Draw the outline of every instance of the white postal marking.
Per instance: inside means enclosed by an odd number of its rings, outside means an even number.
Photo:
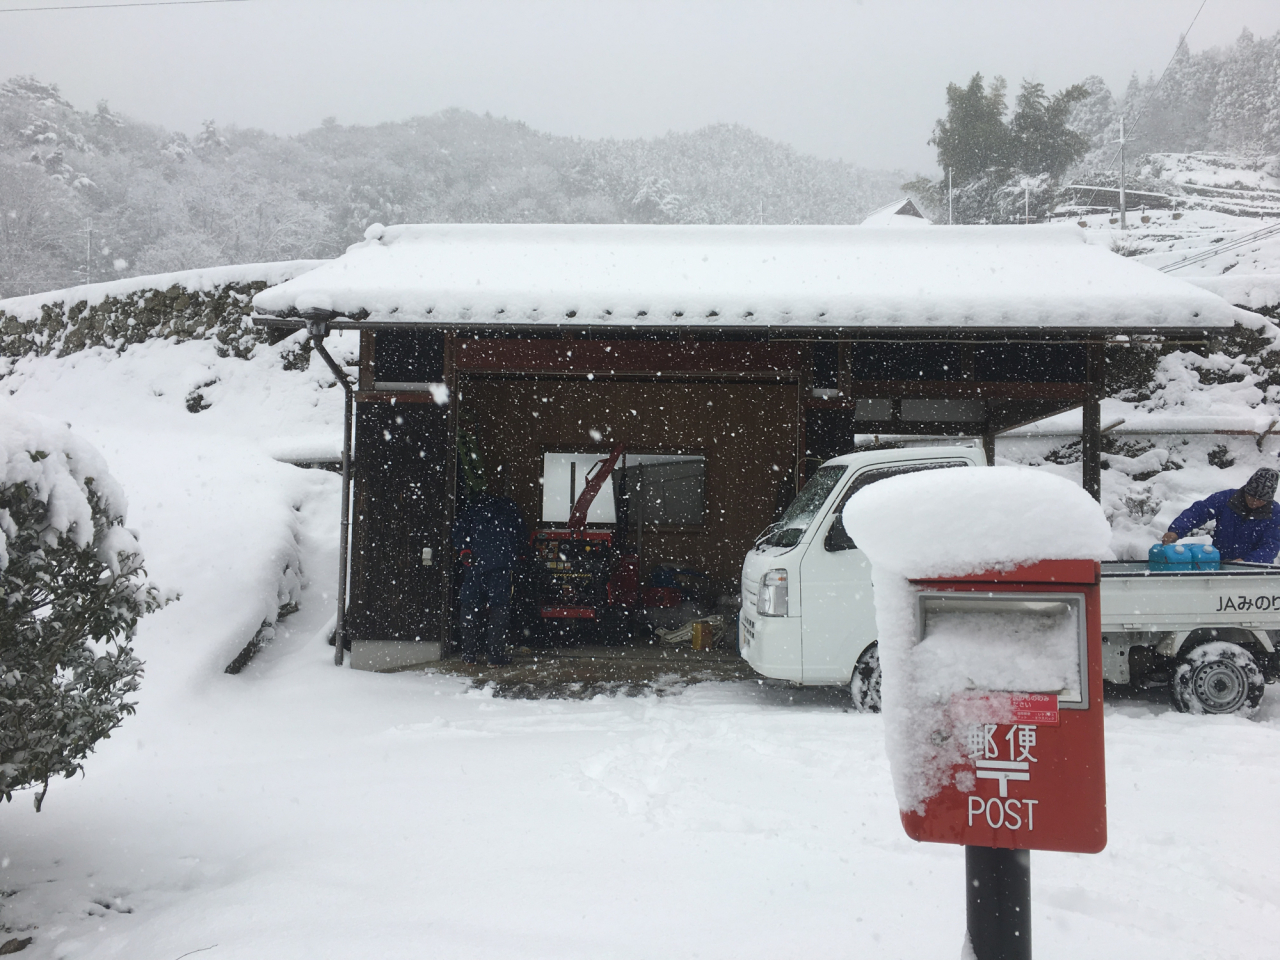
[[[976,777],[982,779],[997,779],[999,783],[999,795],[1003,798],[1008,797],[1008,780],[1030,781],[1029,763],[1025,762],[990,760],[976,760]]]
[[[977,796],[969,796],[968,801],[968,826],[972,828],[976,816],[982,816],[992,829],[1005,826],[1013,830],[1022,829],[1024,806],[1026,817],[1026,826],[1029,832],[1034,829],[1034,806],[1040,801],[1028,799],[1024,800],[991,798],[987,800]]]

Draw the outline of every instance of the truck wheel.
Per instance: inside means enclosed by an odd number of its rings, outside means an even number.
[[[1257,710],[1265,690],[1265,680],[1253,655],[1236,644],[1224,641],[1214,641],[1196,647],[1180,660],[1171,683],[1172,703],[1179,712],[1195,714],[1233,714],[1251,717]]]
[[[859,712],[870,713],[879,713],[881,709],[881,671],[878,653],[878,643],[872,643],[860,655],[855,666],[850,683],[852,698],[855,709]]]

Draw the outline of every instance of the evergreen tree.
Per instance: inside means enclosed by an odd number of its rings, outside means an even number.
[[[1085,136],[1068,125],[1073,105],[1088,98],[1090,91],[1082,84],[1076,84],[1049,97],[1042,83],[1024,81],[1016,103],[1016,110],[1010,124],[1010,133],[1014,143],[1018,168],[1033,176],[1047,173],[1053,179],[1059,178],[1088,151],[1089,142]]]
[[[1067,126],[1088,138],[1092,147],[1096,147],[1105,137],[1117,117],[1117,105],[1115,99],[1102,77],[1092,74],[1079,84],[1085,89],[1087,95],[1072,105],[1067,122]]]
[[[1139,114],[1137,103],[1125,105],[1131,112],[1129,120],[1136,123],[1135,136],[1131,148],[1135,154],[1143,152],[1188,152],[1203,149],[1221,63],[1215,56],[1193,56],[1182,39],[1158,89],[1153,87]]]
[[[1245,28],[1223,63],[1216,87],[1216,94],[1208,118],[1210,148],[1222,150],[1233,150],[1250,154],[1270,153],[1280,148],[1280,140],[1274,136],[1280,97],[1280,36],[1269,40],[1258,40]]]
[[[938,165],[945,171],[950,170],[955,181],[962,184],[976,179],[991,168],[1004,168],[1013,165],[1015,155],[1014,142],[1004,119],[1007,110],[1006,81],[998,76],[986,87],[981,73],[975,73],[966,86],[947,84],[947,116],[937,121],[929,143],[937,148]]]

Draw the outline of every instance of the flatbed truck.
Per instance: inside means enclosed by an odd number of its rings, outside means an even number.
[[[981,448],[939,446],[865,451],[832,459],[821,465],[779,521],[766,528],[743,562],[738,642],[741,655],[761,675],[805,685],[848,685],[857,710],[879,710],[880,676],[870,564],[844,528],[841,512],[850,496],[870,483],[913,471],[987,466]],[[1114,561],[1102,563],[1101,586],[1104,680],[1114,689],[1165,690],[1177,710],[1193,713],[1253,715],[1261,703],[1266,685],[1280,680],[1280,565],[1223,562],[1220,570],[1152,572],[1145,562]]]

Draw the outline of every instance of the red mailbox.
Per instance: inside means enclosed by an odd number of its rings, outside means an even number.
[[[948,579],[911,581],[920,591],[917,600],[918,642],[930,642],[962,670],[966,649],[975,651],[975,690],[950,695],[944,730],[920,730],[917,735],[937,742],[958,737],[963,760],[955,765],[943,788],[927,800],[922,813],[902,812],[903,825],[912,839],[978,847],[1096,853],[1106,846],[1105,776],[1098,562],[1048,559],[1016,570]],[[1046,658],[1043,675],[1069,678],[1061,689],[1009,689],[1008,670],[992,689],[981,688],[982,677],[1000,677],[999,651],[1025,651],[1030,663],[1021,665],[1024,677],[1036,674],[1035,657]],[[985,634],[1004,634],[1006,645],[995,652],[982,649]]]

